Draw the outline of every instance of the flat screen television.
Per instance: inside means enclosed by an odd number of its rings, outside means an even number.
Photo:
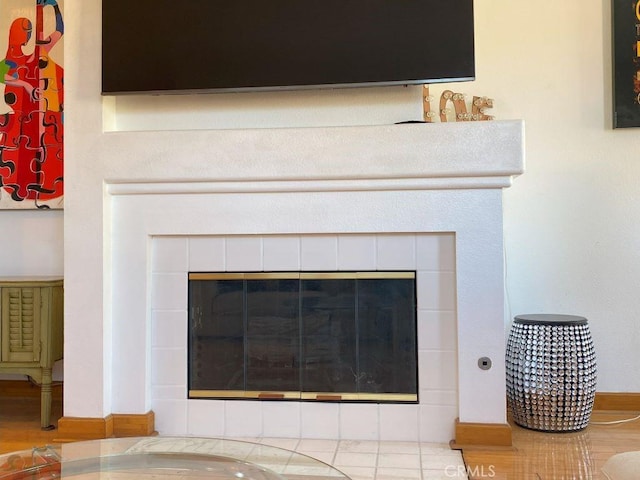
[[[181,93],[312,88],[337,88],[355,86],[403,85],[472,80],[475,74],[473,0],[102,0],[102,93],[106,95],[146,93]]]

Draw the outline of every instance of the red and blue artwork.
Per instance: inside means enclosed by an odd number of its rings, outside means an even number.
[[[4,112],[0,113],[0,208],[61,208],[63,195],[63,113],[64,97],[63,80],[64,74],[63,67],[53,59],[52,51],[60,42],[65,32],[60,2],[56,0],[32,0],[28,2],[17,0],[20,4],[31,3],[32,18],[24,15],[29,9],[15,7],[11,12],[18,13],[10,21],[6,35],[6,56],[0,62],[0,87],[4,86]]]

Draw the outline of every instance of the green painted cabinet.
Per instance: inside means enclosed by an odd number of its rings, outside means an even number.
[[[63,280],[59,278],[44,277],[0,278],[0,373],[6,373],[27,375],[41,386],[41,426],[44,430],[53,428],[50,421],[52,396],[51,390],[52,380],[52,370],[54,363],[63,358]]]

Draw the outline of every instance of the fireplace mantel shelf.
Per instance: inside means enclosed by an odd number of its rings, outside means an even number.
[[[121,176],[122,170],[107,171],[104,179],[109,194],[116,195],[160,193],[201,193],[326,191],[502,188],[510,186],[512,178],[522,173],[524,168],[523,135],[523,121],[472,122],[345,127],[234,130],[163,132],[114,132],[101,136],[109,156],[138,159],[126,172],[126,178]],[[189,158],[189,162],[181,162],[179,169],[171,167],[176,158]],[[105,169],[110,170],[110,162],[104,162]]]

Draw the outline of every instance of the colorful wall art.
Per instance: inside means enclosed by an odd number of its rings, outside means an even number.
[[[613,62],[613,128],[640,127],[640,0],[612,0]]]
[[[0,4],[0,118],[0,209],[34,208],[39,209],[62,208],[63,204],[63,40],[64,29],[62,0],[3,0]]]

